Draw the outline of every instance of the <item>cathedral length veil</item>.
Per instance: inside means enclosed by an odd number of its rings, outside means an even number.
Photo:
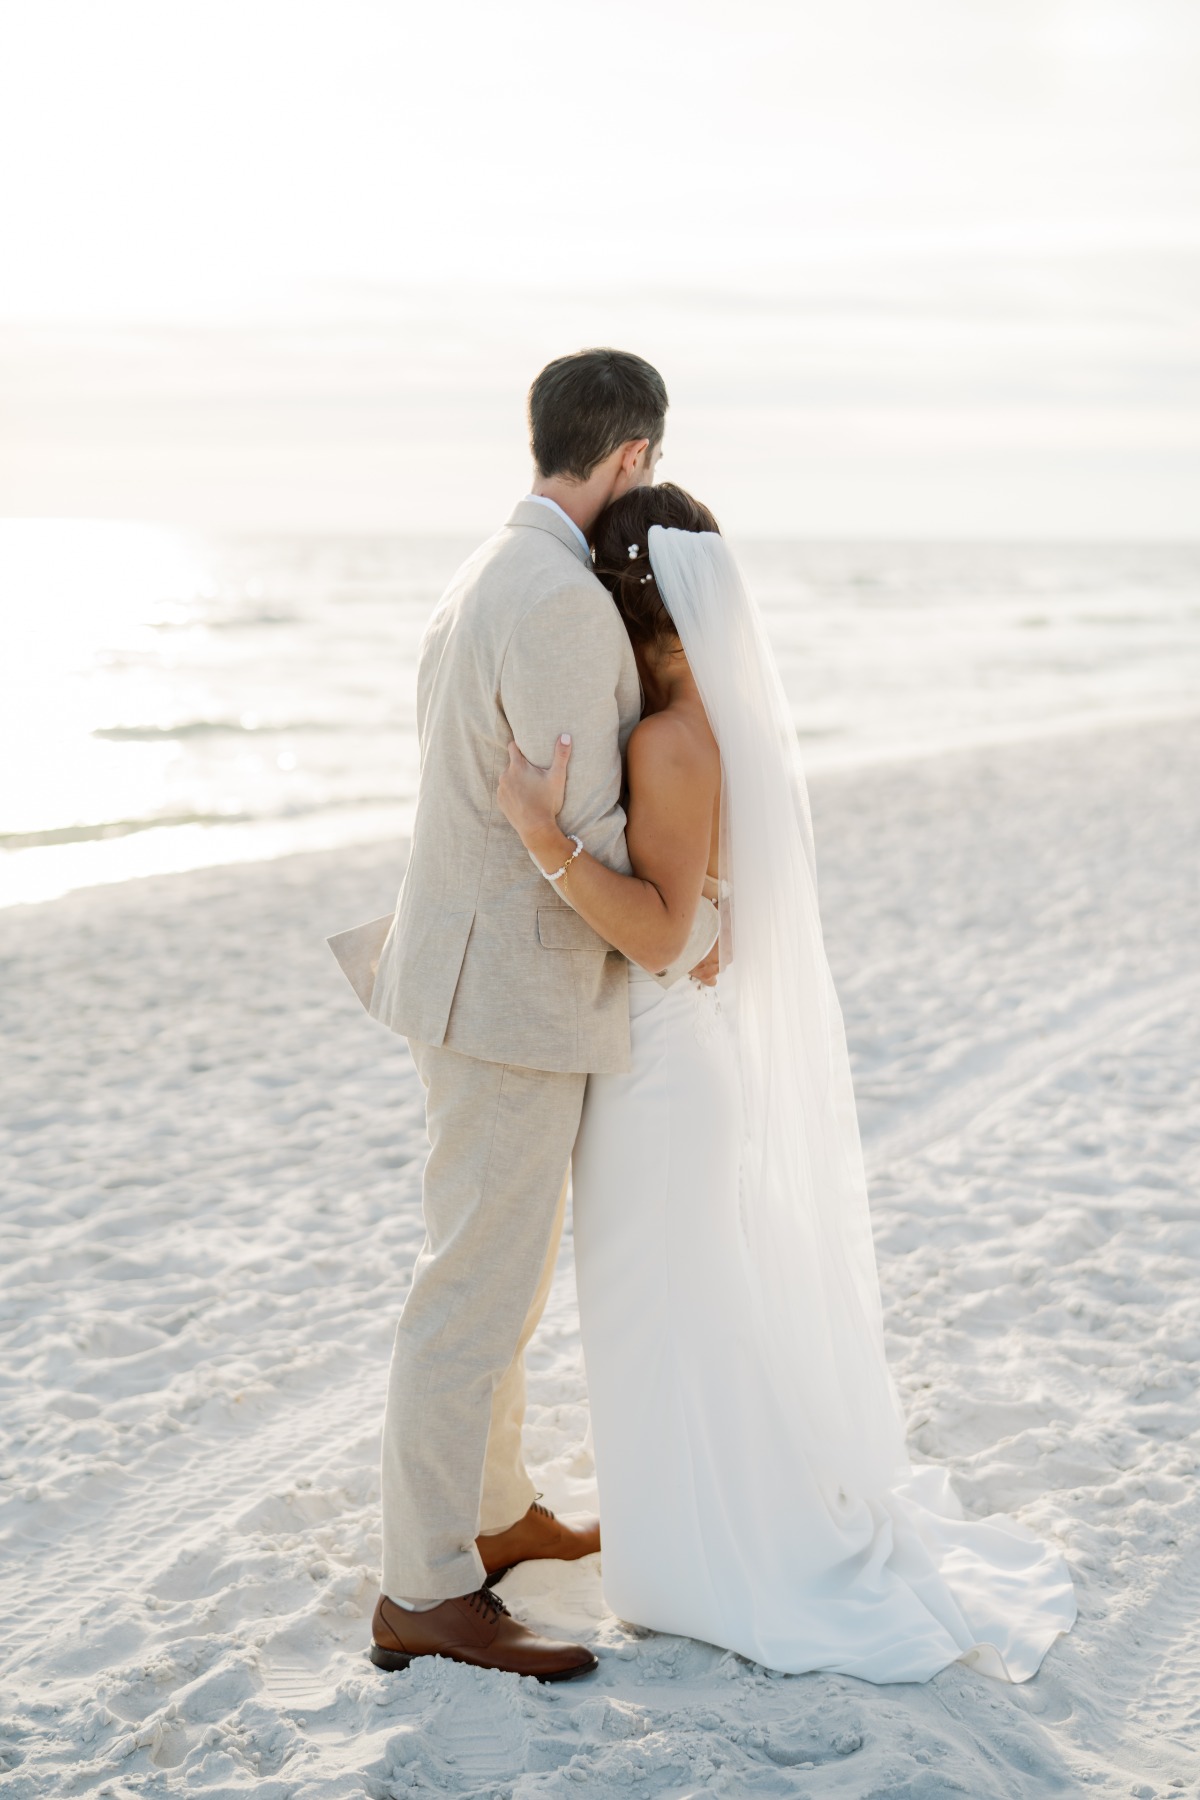
[[[901,1409],[886,1361],[881,1302],[845,1029],[822,942],[810,809],[793,720],[761,618],[722,536],[655,526],[648,531],[652,572],[689,661],[722,756],[721,877],[728,886],[720,934],[721,1006],[732,1032],[741,1090],[740,1224],[743,1260],[766,1367],[776,1388],[782,1415],[799,1426],[812,1450],[812,1470],[832,1515],[845,1523],[910,1472]]]
[[[732,1648],[775,1669],[839,1671],[879,1682],[923,1680],[958,1659],[1001,1679],[1025,1681],[1076,1615],[1071,1577],[1061,1554],[1004,1514],[966,1520],[943,1467],[909,1464],[902,1413],[887,1365],[878,1280],[845,1032],[823,946],[810,815],[793,722],[760,617],[722,537],[651,525],[648,536],[652,573],[685,650],[722,754],[720,999],[696,985],[637,1000],[631,1073],[590,1081],[575,1158],[580,1304],[606,1534],[605,1597],[622,1618]],[[648,1277],[632,1309],[621,1277],[631,1254]],[[710,1035],[715,1005],[727,1029]],[[648,1217],[653,1243],[638,1240]]]

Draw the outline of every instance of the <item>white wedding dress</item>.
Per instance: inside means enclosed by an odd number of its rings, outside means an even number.
[[[723,750],[722,867],[733,872],[722,914],[722,970],[715,992],[685,978],[669,988],[630,965],[632,1061],[629,1074],[590,1076],[573,1164],[575,1258],[602,1530],[601,1577],[606,1603],[623,1620],[731,1649],[774,1670],[848,1673],[875,1682],[922,1681],[957,1659],[1004,1680],[1025,1681],[1076,1616],[1072,1581],[1062,1556],[1005,1515],[969,1521],[940,1468],[912,1465],[883,1348],[882,1319],[844,1038],[821,943],[805,795],[770,651],[723,539],[652,527],[651,561]]]

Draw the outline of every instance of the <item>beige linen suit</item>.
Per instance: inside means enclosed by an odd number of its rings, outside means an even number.
[[[611,868],[628,871],[621,800],[623,750],[641,710],[637,665],[616,609],[566,520],[537,502],[522,502],[505,525],[459,569],[426,629],[417,670],[417,721],[422,760],[411,852],[395,914],[330,941],[372,1016],[406,1037],[425,1090],[430,1153],[423,1183],[425,1234],[394,1341],[383,1432],[383,1594],[438,1601],[476,1589],[485,1577],[474,1537],[515,1524],[535,1497],[521,1451],[525,1396],[524,1349],[545,1306],[561,1236],[570,1158],[589,1071],[623,1071],[631,1065],[627,964],[543,877],[497,805],[497,787],[512,738],[534,763],[549,764],[559,731],[571,732],[574,744],[561,823]],[[701,960],[717,927],[700,919],[674,975]]]
[[[548,765],[558,733],[570,729],[574,742],[561,826],[582,836],[590,853],[626,873],[621,753],[641,711],[636,663],[618,612],[566,521],[545,506],[522,501],[506,525],[460,568],[427,627],[418,662],[417,720],[421,765],[411,856],[390,930],[382,948],[369,1009],[372,1016],[409,1038],[472,1056],[560,1073],[618,1072],[628,1068],[629,1036],[626,964],[545,880],[497,805],[496,792],[512,738],[533,762]]]
[[[426,1234],[395,1335],[382,1442],[383,1591],[393,1597],[435,1600],[469,1592],[484,1579],[474,1536],[515,1523],[536,1496],[521,1455],[525,1345],[544,1307],[562,1230],[566,1175],[588,1074],[629,1068],[627,965],[545,880],[497,806],[496,789],[512,738],[533,762],[548,766],[557,734],[570,729],[574,741],[561,824],[608,866],[628,872],[621,801],[623,749],[641,710],[636,664],[619,615],[568,524],[547,506],[522,501],[504,527],[462,565],[432,617],[420,649],[417,715],[421,768],[411,854],[393,917],[345,934],[338,953],[372,1016],[406,1037],[425,1089],[430,1151],[422,1188]],[[681,966],[693,967],[712,941],[716,926],[700,921]]]

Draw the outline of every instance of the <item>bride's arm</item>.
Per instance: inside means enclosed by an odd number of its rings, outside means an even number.
[[[684,723],[663,713],[645,718],[634,731],[627,750],[628,814],[625,839],[634,874],[620,875],[583,849],[556,884],[575,910],[614,947],[652,974],[663,971],[681,955],[688,941],[709,860],[713,814],[720,777],[720,759],[715,744],[706,747]],[[556,824],[565,794],[570,742],[559,739],[549,771],[528,763],[514,743],[498,790],[501,807],[544,872],[553,872],[573,856],[575,846]]]

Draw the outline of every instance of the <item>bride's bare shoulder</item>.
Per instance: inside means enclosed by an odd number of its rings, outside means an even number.
[[[627,762],[630,779],[635,780],[640,775],[660,780],[674,776],[684,780],[719,776],[720,763],[719,750],[705,716],[680,708],[670,708],[645,716],[634,729],[627,746]]]

